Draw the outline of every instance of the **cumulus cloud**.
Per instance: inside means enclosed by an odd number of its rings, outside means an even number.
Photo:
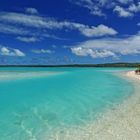
[[[13,56],[22,57],[26,55],[21,51],[19,49],[11,48],[3,46],[0,46],[0,55],[9,56]]]
[[[133,16],[133,13],[132,13],[126,9],[123,8],[119,6],[116,6],[113,11],[117,13],[119,13],[117,14],[121,17],[129,17]]]
[[[47,49],[36,49],[31,51],[34,53],[39,54],[43,53],[41,54],[47,54],[45,53],[50,54],[54,53],[54,51]]]
[[[90,40],[71,47],[71,51],[76,55],[81,56],[91,56],[93,58],[100,58],[111,57],[118,58],[119,56],[128,55],[135,55],[140,54],[140,35],[136,35],[126,38],[121,38],[123,39],[117,38],[108,38],[100,39]]]
[[[124,8],[120,6],[116,6],[113,11],[119,13],[117,14],[121,17],[130,17],[134,16],[135,13],[140,12],[140,2],[136,3],[138,4],[132,3],[126,8]]]
[[[82,35],[89,37],[94,37],[108,35],[113,35],[117,34],[117,30],[116,32],[115,29],[112,28],[101,24],[101,25],[96,26],[98,27],[86,25],[79,23],[72,22],[68,21],[58,21],[54,19],[42,17],[43,16],[33,15],[29,15],[21,13],[2,12],[0,12],[0,13],[0,20],[1,22],[5,22],[11,24],[21,25],[27,27],[28,27],[45,30],[61,30],[66,29],[71,30],[75,30],[79,31]]]
[[[135,3],[131,4],[128,8],[128,11],[135,13],[139,12],[140,10],[140,2],[136,3],[138,4],[133,4]]]

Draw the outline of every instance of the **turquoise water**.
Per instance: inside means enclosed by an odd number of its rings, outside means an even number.
[[[106,68],[41,68],[1,68],[0,71],[0,137],[4,140],[45,140],[45,137],[57,129],[61,129],[64,127],[82,126],[95,120],[98,116],[98,114],[103,112],[107,109],[111,108],[117,104],[121,103],[124,99],[130,96],[133,90],[132,86],[129,82],[114,75],[114,74],[120,70],[128,70],[126,69],[120,69]]]

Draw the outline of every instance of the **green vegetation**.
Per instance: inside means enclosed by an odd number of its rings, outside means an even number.
[[[140,72],[140,65],[138,65],[138,69]]]
[[[106,63],[104,64],[74,64],[60,65],[0,65],[0,67],[139,67],[139,71],[140,69],[140,63]]]

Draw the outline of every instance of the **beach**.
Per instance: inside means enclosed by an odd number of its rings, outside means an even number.
[[[126,73],[126,76],[133,79],[138,80],[140,80],[140,75],[135,74],[135,71],[130,71]]]
[[[121,104],[117,105],[115,109],[110,110],[93,123],[88,124],[84,127],[80,128],[73,128],[70,130],[65,130],[61,132],[57,132],[50,137],[48,138],[51,140],[57,139],[57,140],[61,139],[62,140],[139,140],[140,136],[140,93],[139,95],[140,87],[139,88],[140,80],[140,76],[135,74],[135,72],[133,71],[126,71],[128,72],[124,72],[120,75],[119,76],[128,80],[134,84],[134,92],[132,96],[127,99]]]
[[[97,127],[97,129],[99,133],[98,134],[96,133],[94,138],[92,139],[109,140],[139,140],[140,136],[140,93],[140,86],[139,88],[140,80],[140,76],[135,74],[135,72],[134,71],[130,71],[125,73],[124,73],[120,76],[123,76],[123,78],[127,78],[130,82],[133,82],[134,88],[134,92],[132,96],[130,98],[126,99],[122,105],[120,105],[113,111],[108,112],[103,118],[103,119],[98,121],[96,125],[101,125],[99,129]]]

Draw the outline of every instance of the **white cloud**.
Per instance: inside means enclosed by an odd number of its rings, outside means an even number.
[[[128,17],[133,16],[136,14],[134,13],[140,12],[140,2],[139,0],[133,1],[135,0],[77,0],[79,1],[72,0],[68,0],[71,2],[77,5],[85,8],[89,10],[92,15],[102,16],[106,16],[106,10],[112,10],[116,12],[117,12],[120,17],[126,17],[124,18]]]
[[[133,2],[133,0],[116,0],[122,4],[128,4]]]
[[[109,35],[113,35],[117,34],[117,31],[116,31],[112,28],[101,24],[96,27],[94,26],[90,26],[79,23],[72,22],[66,21],[58,21],[54,19],[46,18],[41,16],[33,15],[28,15],[20,13],[13,13],[5,12],[1,12],[0,15],[0,21],[5,22],[11,24],[16,24],[21,25],[26,27],[37,28],[37,29],[54,30],[58,29],[59,30],[67,29],[72,30],[76,30],[78,31],[85,36],[89,37]]]
[[[0,55],[9,56],[15,56],[22,57],[26,55],[21,51],[18,49],[11,48],[3,46],[0,46]]]
[[[3,22],[18,24],[30,27],[43,28],[47,28],[50,26],[46,24],[46,19],[42,17],[34,15],[29,15],[21,13],[5,12],[0,12],[0,21]]]
[[[119,13],[117,14],[121,17],[129,17],[133,16],[133,13],[132,13],[126,9],[123,8],[119,6],[116,6],[113,11],[117,13]]]
[[[137,26],[140,26],[140,23],[137,23]]]
[[[22,57],[26,55],[21,51],[18,49],[13,49],[15,56],[19,56]]]
[[[98,27],[93,27],[93,25],[90,29],[89,27],[79,28],[79,29],[83,35],[84,34],[86,36],[90,37],[95,36],[99,36],[112,35],[116,35],[117,33],[117,31],[112,28],[106,26],[101,24],[101,25],[96,26]]]
[[[140,2],[138,2],[137,5],[133,3],[134,4],[131,4],[128,8],[129,11],[136,13],[140,11]]]
[[[94,50],[90,48],[86,48],[78,47],[76,48],[71,48],[72,52],[73,53],[79,56],[88,56],[88,55],[92,57],[93,58],[101,58],[110,57],[108,56],[116,57],[116,55],[112,52],[108,50]]]
[[[38,14],[38,10],[34,8],[25,8],[25,12],[31,14]]]
[[[46,49],[48,50],[42,49],[35,49],[37,50],[32,50],[33,53],[39,54],[43,53],[46,54],[44,53],[51,54],[55,52],[51,50]]]
[[[96,1],[97,2],[90,0],[81,0],[77,1],[73,0],[70,0],[71,2],[75,4],[88,9],[92,15],[102,16],[106,16],[105,15],[102,11],[101,6],[103,3],[106,3],[106,0]]]
[[[18,28],[14,26],[0,23],[0,32],[3,33],[7,34],[11,34],[18,35],[16,34],[21,35],[26,35],[31,33],[29,31],[19,27]]]
[[[33,37],[24,37],[18,36],[16,39],[20,41],[28,43],[32,42],[36,42],[40,40],[39,38]]]
[[[121,38],[110,38],[98,39],[86,41],[74,46],[71,46],[71,52],[79,56],[90,56],[94,58],[98,58],[113,57],[117,58],[118,57],[124,55],[135,55],[140,54],[140,36],[139,34],[131,37],[125,38],[119,39]]]
[[[120,17],[131,17],[135,15],[135,13],[136,13],[140,12],[140,2],[135,3],[137,4],[133,3],[131,3],[131,4],[127,6],[129,7],[124,8],[120,6],[116,6],[113,11],[117,12]]]

